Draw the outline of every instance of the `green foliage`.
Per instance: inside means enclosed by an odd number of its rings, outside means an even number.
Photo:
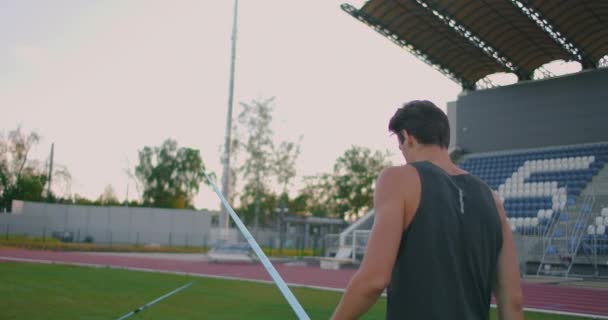
[[[40,136],[34,132],[27,134],[22,132],[20,127],[8,133],[7,139],[0,135],[0,208],[10,208],[13,200],[42,201],[44,188],[47,182],[47,176],[43,173],[38,163],[28,158],[31,150],[40,141]]]
[[[241,194],[241,205],[238,212],[244,221],[244,223],[250,225],[255,223],[256,213],[257,211],[259,219],[261,215],[262,223],[264,224],[269,222],[274,218],[275,210],[278,204],[278,197],[271,191],[267,189],[257,190],[253,189],[253,185],[247,184],[244,188]]]
[[[96,202],[103,206],[117,206],[121,204],[116,195],[116,193],[111,185],[107,185],[103,192],[100,196]]]
[[[373,206],[374,182],[381,170],[391,164],[388,160],[388,153],[384,153],[359,146],[352,146],[341,155],[335,162],[332,173],[326,173],[313,176],[304,177],[304,186],[294,199],[289,199],[284,191],[282,200],[277,202],[277,196],[271,191],[266,173],[260,176],[251,175],[261,180],[251,180],[247,181],[241,193],[241,207],[238,211],[245,216],[248,222],[255,214],[257,198],[259,202],[257,205],[263,221],[272,221],[277,206],[282,203],[286,203],[291,214],[309,214],[320,217],[343,218],[356,217],[363,214]],[[299,148],[296,144],[289,146],[285,144],[282,148],[284,153],[283,164],[272,168],[279,171],[283,170],[283,182],[295,176],[295,171],[290,171],[289,167],[294,165],[295,159],[299,153]]]
[[[204,177],[205,166],[198,150],[187,148],[179,148],[176,141],[168,139],[159,147],[145,147],[139,151],[139,163],[135,170],[135,175],[143,187],[143,204],[163,208],[193,208],[192,198],[198,191],[201,183],[208,183]]]
[[[142,203],[135,200],[121,202],[116,199],[118,198],[110,197],[104,193],[98,198],[94,200],[89,199],[80,195],[76,194],[71,197],[67,198],[59,198],[51,199],[53,203],[70,205],[93,206],[118,206],[141,207],[145,207]]]
[[[10,208],[12,200],[37,201],[42,201],[44,188],[47,179],[45,175],[28,172],[30,170],[26,170],[14,183],[3,188],[1,208],[2,207]]]
[[[243,135],[233,141],[233,156],[236,160],[238,153],[244,154],[244,158],[241,164],[232,163],[238,168],[233,174],[232,178],[233,188],[238,174],[242,180],[242,187],[239,195],[240,207],[238,211],[243,215],[248,223],[252,223],[255,230],[260,224],[266,224],[273,220],[277,204],[278,206],[277,196],[272,187],[272,181],[275,180],[282,188],[284,194],[291,182],[296,175],[295,162],[300,153],[300,143],[284,141],[276,147],[274,140],[274,133],[271,127],[274,97],[264,100],[254,100],[249,103],[241,103],[242,111],[239,115],[238,120]]]
[[[100,200],[92,200],[82,196],[76,194],[71,197],[67,198],[58,198],[53,201],[54,203],[63,204],[73,205],[94,206],[99,206],[103,205],[98,201]]]
[[[273,165],[273,170],[278,184],[282,186],[283,192],[287,192],[287,187],[296,175],[295,163],[301,152],[300,145],[301,140],[297,143],[284,141],[280,143],[274,154]]]
[[[374,183],[381,170],[391,164],[388,160],[388,153],[373,151],[368,148],[359,146],[353,146],[336,160],[332,174],[322,174],[305,178],[305,187],[300,191],[299,202],[305,202],[309,212],[316,216],[342,218],[359,216],[363,214],[373,206]]]
[[[241,103],[242,111],[239,115],[239,122],[248,132],[247,138],[243,140],[242,149],[247,155],[239,170],[241,172],[244,184],[240,197],[241,211],[247,218],[249,212],[253,212],[253,221],[254,229],[257,229],[260,221],[260,214],[264,222],[268,212],[261,207],[270,200],[274,195],[270,192],[269,179],[273,171],[272,162],[272,154],[274,153],[273,132],[270,126],[272,119],[272,113],[273,109],[272,104],[274,97],[263,101],[254,100],[250,103]]]
[[[369,148],[363,147],[353,146],[338,158],[334,167],[334,175],[336,208],[341,217],[350,216],[358,216],[371,208],[373,204],[374,183],[381,170],[390,164],[388,160],[388,153],[382,153],[378,151],[372,152]]]
[[[288,203],[288,208],[289,212],[296,214],[302,215],[308,213],[309,211],[308,204],[310,201],[310,197],[308,194],[304,193],[299,193],[293,200]]]
[[[336,204],[336,189],[333,176],[329,174],[321,174],[314,176],[309,176],[304,178],[304,183],[305,185],[296,199],[299,207],[305,207],[307,212],[319,217],[329,217],[338,218]]]

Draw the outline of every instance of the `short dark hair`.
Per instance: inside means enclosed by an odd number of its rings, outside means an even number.
[[[427,145],[437,145],[444,148],[448,148],[450,141],[450,130],[448,118],[444,112],[431,102],[426,100],[414,100],[403,105],[403,107],[399,108],[390,120],[389,125],[389,130],[398,136],[400,143],[404,143],[404,137],[401,132],[403,130],[417,139],[419,143]]]

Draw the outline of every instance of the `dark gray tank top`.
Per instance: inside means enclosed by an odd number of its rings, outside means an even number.
[[[501,223],[491,190],[485,183],[471,175],[449,175],[442,169],[430,162],[410,163],[418,171],[421,182],[421,197],[419,206],[411,223],[403,233],[398,254],[387,293],[387,319],[426,319],[430,320],[461,319],[489,319],[489,310],[494,281],[496,277],[497,261],[502,244]]]

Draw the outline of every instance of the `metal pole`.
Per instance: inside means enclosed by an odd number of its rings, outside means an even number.
[[[52,143],[51,147],[50,160],[48,176],[47,198],[47,201],[50,200],[51,196],[51,192],[52,176],[53,169],[54,151],[54,143]]]
[[[230,67],[230,74],[228,100],[228,109],[227,113],[225,134],[224,155],[224,162],[222,178],[222,193],[229,199],[231,194],[229,186],[230,184],[230,168],[231,146],[232,113],[233,107],[234,84],[235,64],[236,54],[237,26],[238,0],[234,0],[234,8],[232,34],[231,56]],[[228,236],[229,222],[228,214],[225,208],[222,205],[219,218],[219,225],[224,231],[224,240],[227,240]]]
[[[206,173],[205,175],[215,193],[216,193],[228,211],[233,220],[245,239],[249,244],[266,270],[269,274],[289,304],[299,320],[310,320],[310,318],[279,274],[262,250],[259,245],[246,227],[233,209],[228,203],[226,199]]]
[[[356,260],[356,231],[355,229],[352,233],[352,263],[355,264]]]

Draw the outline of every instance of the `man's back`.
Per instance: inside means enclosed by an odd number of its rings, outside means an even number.
[[[521,289],[515,248],[501,200],[482,182],[454,165],[449,156],[450,128],[446,114],[430,101],[414,100],[398,109],[389,122],[389,130],[396,135],[399,149],[407,162],[414,165],[388,167],[381,172],[375,184],[374,199],[375,220],[369,237],[365,254],[359,269],[351,279],[333,317],[337,320],[358,318],[372,306],[388,286],[387,318],[395,319],[488,319],[490,296],[493,291],[497,302],[499,318],[503,320],[523,320]]]
[[[490,298],[497,275],[497,263],[503,240],[501,222],[491,190],[480,180],[470,175],[448,175],[444,170],[428,161],[411,163],[419,173],[421,188],[419,205],[411,222],[403,233],[388,291],[387,319],[487,319],[489,315]]]

